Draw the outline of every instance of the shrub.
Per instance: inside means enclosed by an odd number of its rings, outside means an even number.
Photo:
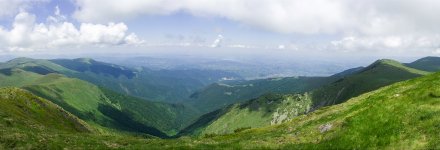
[[[240,127],[242,128],[238,128],[234,130],[234,133],[238,133],[248,129],[251,129],[251,127]]]

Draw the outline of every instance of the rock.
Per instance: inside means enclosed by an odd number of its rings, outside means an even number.
[[[328,131],[331,130],[332,126],[332,124],[328,123],[327,124],[321,125],[319,127],[320,132],[323,133]]]

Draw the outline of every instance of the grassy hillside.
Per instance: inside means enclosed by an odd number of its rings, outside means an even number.
[[[425,57],[417,60],[411,63],[406,64],[407,66],[421,70],[432,72],[435,72],[440,71],[440,57],[435,57],[431,56],[429,57]]]
[[[91,132],[92,130],[87,124],[62,108],[45,99],[36,96],[27,91],[21,89],[15,88],[0,88],[0,115],[2,119],[0,123],[3,130],[5,127],[20,128],[24,126],[35,128],[40,127],[57,130],[69,132]]]
[[[184,121],[190,120],[189,117],[194,116],[191,110],[181,105],[173,105],[164,103],[152,102],[113,92],[96,86],[92,84],[78,79],[70,78],[54,73],[43,75],[15,68],[9,68],[10,71],[6,74],[0,73],[0,87],[20,87],[30,91],[39,96],[49,100],[82,119],[98,128],[105,127],[102,129],[116,129],[124,131],[145,133],[163,137],[176,134],[180,128],[186,125]]]
[[[310,110],[312,103],[310,96],[307,93],[303,95],[297,94],[282,95],[280,94],[266,94],[255,99],[245,102],[232,105],[214,112],[207,116],[202,116],[199,121],[190,126],[186,129],[182,131],[180,135],[195,135],[218,134],[227,134],[237,132],[241,130],[252,128],[256,128],[271,125],[280,124],[287,121],[296,116],[306,113]],[[214,115],[217,117],[210,117]]]
[[[440,110],[440,73],[437,73],[418,78],[393,84],[351,99],[344,103],[319,109],[311,113],[296,117],[290,121],[279,125],[250,129],[245,129],[232,134],[220,135],[213,135],[197,138],[190,138],[186,137],[166,140],[156,139],[147,139],[136,137],[116,135],[112,136],[102,136],[94,134],[67,134],[52,136],[57,138],[47,138],[44,145],[48,147],[65,148],[94,148],[157,149],[223,149],[227,148],[236,149],[367,149],[440,149],[440,137],[439,130],[440,118],[438,114]],[[41,145],[37,138],[26,136],[18,136],[19,140],[27,142],[19,142],[10,147],[20,148],[29,147],[37,147]],[[38,137],[50,137],[46,133]],[[0,141],[4,147],[5,140]]]
[[[10,68],[0,69],[0,77],[1,85],[4,86],[16,86],[16,87],[28,85],[34,83],[41,75],[36,73],[25,71],[21,69]]]
[[[191,133],[190,129],[192,129],[194,135],[205,134],[219,134],[230,133],[245,128],[251,128],[260,127],[282,123],[291,119],[298,115],[310,112],[320,107],[337,104],[344,102],[348,99],[390,84],[424,75],[429,73],[404,66],[398,62],[391,60],[378,60],[369,66],[364,68],[357,68],[348,70],[328,78],[333,78],[340,77],[340,79],[304,94],[284,95],[265,95],[255,99],[242,103],[236,104],[226,110],[222,109],[223,114],[216,114],[219,116],[207,121],[202,122],[197,121],[186,130],[181,133],[184,135]],[[199,120],[208,120],[205,118],[210,116],[202,116]]]
[[[363,69],[351,75],[342,78],[330,84],[324,86],[316,90],[312,91],[312,97],[315,108],[329,105],[338,104],[343,102],[351,98],[359,95],[379,88],[393,83],[410,79],[422,76],[430,73],[405,66],[397,61],[387,59],[383,59],[377,61]]]
[[[129,126],[137,122],[142,124],[139,125],[147,125],[158,129],[164,132],[170,136],[176,134],[181,129],[189,125],[190,121],[193,117],[197,115],[195,111],[191,108],[183,105],[177,104],[170,104],[158,102],[152,102],[130,96],[117,93],[107,89],[100,87],[101,90],[105,96],[109,99],[110,103],[117,106],[119,110],[118,111],[122,116],[118,117],[118,114],[107,114],[116,120],[124,119],[120,121],[125,123]],[[132,121],[127,120],[130,117]]]
[[[337,78],[331,77],[288,77],[286,78],[276,78],[253,80],[239,82],[235,82],[226,84],[220,83],[211,84],[202,90],[191,95],[189,102],[191,104],[203,112],[208,112],[236,103],[248,101],[249,99],[253,99],[267,93],[287,94],[290,93],[302,93],[319,87],[323,85],[332,82]]]
[[[24,90],[16,88],[0,88],[0,147],[9,149],[21,144],[32,144],[36,146],[41,143],[46,141],[43,139],[38,139],[42,141],[34,141],[34,143],[28,143],[28,141],[21,141],[20,138],[29,136],[24,133],[36,134],[55,133],[89,133],[95,130],[89,127],[86,123],[75,116],[49,101],[36,96]]]

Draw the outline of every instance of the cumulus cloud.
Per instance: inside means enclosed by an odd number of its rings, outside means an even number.
[[[113,45],[136,44],[140,44],[144,42],[137,37],[135,33],[127,34],[128,27],[123,23],[94,24],[90,23],[81,23],[78,28],[72,23],[66,21],[65,16],[62,15],[57,7],[54,16],[49,16],[46,23],[36,23],[36,16],[27,12],[23,11],[17,14],[10,30],[0,26],[0,50],[17,51],[29,51],[37,49],[57,48],[67,46],[81,47],[82,46],[106,46]]]
[[[217,38],[216,38],[211,46],[212,47],[221,47],[222,42],[224,37],[222,35],[218,35]]]

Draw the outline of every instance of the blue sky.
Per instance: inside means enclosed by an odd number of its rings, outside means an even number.
[[[440,54],[440,30],[436,28],[440,25],[440,21],[436,15],[440,13],[440,2],[432,0],[391,0],[387,1],[373,0],[271,0],[215,0],[209,1],[195,0],[48,0],[0,0],[0,55],[10,54],[14,55],[42,53],[53,54],[86,53],[138,53],[189,54],[205,56],[214,55],[230,56],[235,55],[245,56],[252,55],[274,57],[306,56],[327,57],[375,57],[379,58],[386,57],[396,58],[403,57],[415,57]]]

